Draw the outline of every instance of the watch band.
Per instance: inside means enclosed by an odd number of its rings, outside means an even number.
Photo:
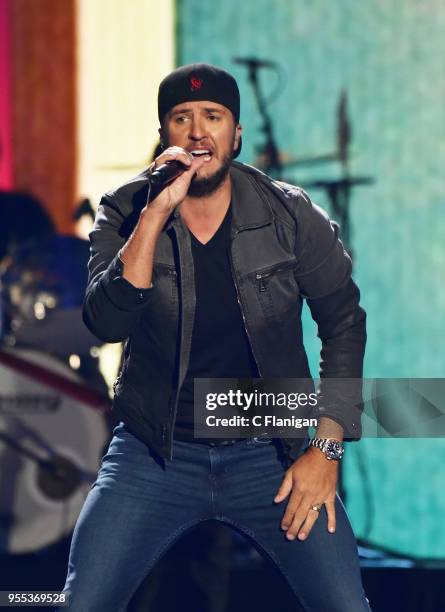
[[[344,446],[342,442],[336,439],[332,438],[319,438],[315,437],[310,440],[309,445],[317,448],[323,452],[327,460],[340,460],[344,453]]]

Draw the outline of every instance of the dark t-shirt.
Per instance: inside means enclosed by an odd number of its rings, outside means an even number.
[[[232,212],[230,206],[224,219],[217,231],[207,243],[202,245],[191,232],[191,241],[195,275],[196,307],[188,372],[180,392],[176,424],[173,438],[190,441],[195,440],[193,436],[193,402],[194,378],[249,378],[258,376],[257,369],[247,337],[232,275],[229,255]]]

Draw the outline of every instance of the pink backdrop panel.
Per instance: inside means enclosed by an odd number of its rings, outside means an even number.
[[[12,162],[13,158],[11,114],[11,103],[12,93],[11,70],[10,21],[10,0],[0,0],[0,189],[6,190],[12,188],[13,180],[13,166]]]

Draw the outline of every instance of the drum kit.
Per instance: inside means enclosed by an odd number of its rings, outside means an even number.
[[[109,418],[105,415],[110,403],[106,385],[97,367],[98,341],[82,323],[81,308],[87,280],[88,242],[72,236],[53,235],[13,250],[1,262],[0,315],[0,553],[18,554],[32,552],[48,546],[69,535],[73,528],[86,495],[93,483],[110,433]]]

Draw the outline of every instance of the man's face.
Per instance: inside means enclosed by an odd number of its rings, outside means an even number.
[[[205,159],[204,163],[199,169],[190,186],[189,195],[197,197],[210,194],[217,189],[227,176],[234,153],[238,147],[241,131],[241,126],[235,124],[234,118],[230,110],[224,106],[214,102],[206,101],[180,103],[173,107],[165,117],[160,133],[165,149],[169,146],[179,146],[196,156],[203,155]]]

